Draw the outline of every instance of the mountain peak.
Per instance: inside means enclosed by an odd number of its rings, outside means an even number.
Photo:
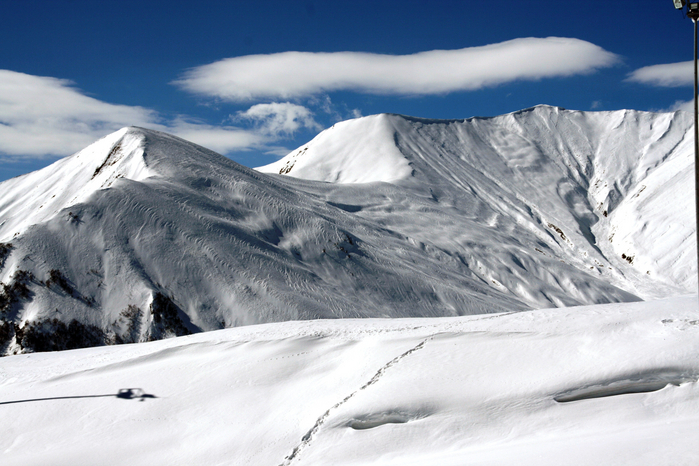
[[[136,180],[143,179],[151,174],[143,158],[143,129],[132,127],[126,127],[106,136],[73,155],[64,158],[41,170],[11,179],[2,183],[4,194],[0,203],[0,216],[2,220],[0,227],[0,239],[7,239],[20,233],[29,226],[45,221],[67,207],[85,201],[93,192],[110,187],[121,178]]]
[[[64,158],[43,169],[5,181],[1,183],[3,195],[0,199],[0,241],[6,241],[25,230],[29,226],[46,221],[65,209],[85,201],[96,192],[109,188],[124,180],[139,182],[151,176],[172,179],[199,175],[206,177],[221,164],[246,172],[252,171],[219,154],[173,135],[150,129],[132,126],[122,128],[100,139],[79,152]]]
[[[259,172],[284,174],[300,178],[339,183],[364,183],[381,181],[392,182],[410,177],[412,170],[409,162],[395,145],[396,124],[402,117],[390,114],[379,114],[341,122],[322,132],[315,138],[280,160],[266,166],[257,168]]]

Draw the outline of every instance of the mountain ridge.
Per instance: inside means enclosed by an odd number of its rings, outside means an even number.
[[[670,177],[673,168],[686,165],[686,120],[679,114],[631,114],[626,125],[643,135],[661,133],[643,147],[645,178],[657,172],[656,182],[637,194],[638,182],[627,167],[619,173],[632,178],[618,187],[582,190],[587,159],[578,153],[586,144],[586,134],[600,134],[591,122],[605,128],[612,124],[598,115],[556,109],[539,106],[530,112],[482,120],[439,122],[382,115],[337,124],[291,154],[326,153],[324,163],[314,168],[334,182],[267,174],[246,168],[212,151],[167,134],[133,127],[125,128],[44,170],[0,183],[0,236],[3,245],[0,272],[4,290],[0,305],[0,349],[8,353],[138,341],[255,323],[324,318],[447,316],[622,301],[682,293],[688,287],[668,274],[645,275],[638,267],[657,260],[649,250],[624,247],[622,254],[634,251],[630,262],[614,248],[638,232],[626,232],[624,220],[639,214],[650,231],[659,218],[671,224],[681,212],[679,205],[662,215],[655,211],[666,202],[659,188],[670,186],[680,194],[687,180]],[[681,231],[641,236],[649,242],[665,239],[684,280],[697,270],[674,250],[685,248]],[[617,191],[623,200],[604,216],[593,200],[612,199]],[[554,119],[571,134],[544,137]],[[622,139],[610,137],[603,143],[616,150]],[[622,113],[613,123],[627,131]],[[613,232],[615,244],[597,240]],[[354,176],[356,182],[342,183],[342,174]],[[67,194],[56,202],[54,191],[62,189]],[[357,162],[368,177],[355,176]],[[629,159],[633,150],[618,151]],[[360,151],[364,157],[347,157]],[[76,338],[50,336],[75,334]]]
[[[610,257],[635,257],[638,265],[646,266],[643,272],[660,273],[659,267],[652,265],[669,252],[669,248],[646,261],[635,251],[639,242],[647,252],[652,241],[634,231],[636,221],[644,216],[627,202],[621,212],[615,212],[621,200],[635,196],[658,197],[658,192],[644,188],[643,181],[648,177],[658,177],[657,168],[664,163],[664,173],[656,183],[664,185],[674,169],[683,178],[682,183],[690,193],[691,159],[690,117],[683,112],[660,114],[627,110],[604,112],[581,112],[541,105],[502,116],[456,120],[432,120],[386,114],[382,117],[392,119],[395,132],[390,137],[411,168],[411,175],[399,177],[390,172],[384,180],[422,190],[438,199],[445,191],[451,202],[460,202],[458,191],[486,199],[485,204],[509,205],[510,214],[532,224],[530,230],[541,233],[537,225],[551,225],[546,234],[561,235],[566,243],[577,235],[576,244],[586,244],[594,249],[597,244],[609,246],[607,238],[616,238],[616,243],[600,254]],[[329,158],[328,152],[314,154],[315,141],[324,142],[322,133],[317,138],[275,163],[258,169],[269,174],[283,166],[286,175],[337,183],[335,174],[324,174],[314,160]],[[695,228],[686,218],[694,212],[688,196],[678,196],[676,209],[671,209],[662,224],[678,226],[678,235],[684,239],[678,253],[696,247],[690,238]],[[365,147],[356,139],[350,149],[332,155],[340,159],[334,166],[348,166],[348,161],[356,158],[354,147]],[[679,283],[685,290],[695,284],[691,273],[670,274],[665,284]],[[360,165],[355,170],[372,172],[378,180],[382,176],[376,167]],[[692,269],[691,251],[687,251],[681,270]],[[363,124],[361,119],[341,123],[348,126]],[[677,256],[664,262],[663,266],[677,262]],[[512,188],[515,183],[527,186],[526,190]],[[355,174],[347,173],[346,180],[357,179]]]

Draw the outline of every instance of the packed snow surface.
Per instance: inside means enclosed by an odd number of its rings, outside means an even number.
[[[0,350],[7,353],[148,340],[256,323],[325,318],[455,316],[660,298],[695,292],[697,267],[693,208],[691,119],[685,113],[581,112],[541,106],[499,117],[444,121],[383,114],[339,123],[272,166],[251,170],[197,145],[163,133],[127,127],[42,170],[0,183],[0,302]]]
[[[76,464],[289,466],[298,465],[581,465],[699,465],[699,314],[696,295],[641,303],[614,304],[446,318],[314,320],[247,326],[146,343],[10,356],[0,359],[0,454],[4,464],[71,466]]]

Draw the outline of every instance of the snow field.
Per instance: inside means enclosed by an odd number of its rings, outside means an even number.
[[[615,304],[452,318],[410,319],[374,319],[290,322],[235,328],[148,343],[4,357],[0,361],[0,405],[5,421],[0,428],[0,449],[4,461],[31,465],[108,464],[353,465],[383,465],[628,464],[695,464],[699,459],[699,337],[699,313],[696,296],[641,303]],[[119,398],[115,394],[125,388],[141,388],[148,397]],[[574,394],[575,401],[555,401]]]

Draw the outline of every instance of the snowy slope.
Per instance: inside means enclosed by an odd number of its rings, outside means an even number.
[[[139,341],[171,335],[263,322],[328,317],[455,315],[499,311],[503,305],[523,309],[525,304],[453,268],[444,270],[436,262],[421,263],[422,252],[417,248],[394,255],[405,240],[373,223],[355,219],[348,212],[287,184],[246,168],[201,147],[161,133],[133,128],[107,139],[114,147],[103,147],[104,140],[65,161],[60,168],[68,173],[79,172],[85,155],[96,158],[85,170],[92,174],[101,166],[100,175],[117,181],[106,187],[85,176],[69,186],[84,199],[59,205],[37,223],[23,229],[18,219],[33,218],[35,205],[21,200],[35,197],[34,191],[23,191],[26,184],[45,189],[45,199],[52,200],[54,166],[8,182],[6,216],[2,236],[12,242],[1,275],[8,286],[21,282],[17,272],[31,274],[23,282],[29,291],[4,310],[4,320],[15,323],[14,333],[30,345],[32,333],[55,332],[54,318],[67,325],[74,319],[88,327],[76,329],[92,342],[101,331],[106,342]],[[108,164],[117,146],[133,149],[122,157],[128,164]],[[625,293],[605,285],[613,299],[624,299]],[[145,179],[127,176],[136,167],[145,167],[137,172],[150,174]],[[16,330],[36,322],[26,339]],[[407,312],[404,303],[414,304]],[[15,345],[9,351],[22,350]]]
[[[420,319],[377,319],[289,322],[222,330],[156,342],[68,351],[11,356],[0,359],[0,452],[4,463],[31,465],[233,465],[240,466],[325,465],[554,465],[693,465],[699,463],[699,314],[696,295],[653,302],[605,305],[450,318]]]
[[[386,181],[432,198],[435,204],[474,221],[464,236],[453,230],[439,247],[467,251],[473,230],[491,226],[515,238],[531,236],[541,253],[565,260],[645,299],[696,290],[696,251],[693,197],[693,144],[690,115],[683,112],[659,114],[626,110],[611,112],[580,112],[545,106],[539,106],[499,117],[458,120],[429,120],[385,114],[339,123],[283,159],[257,170],[328,182]],[[421,229],[432,236],[428,225]],[[494,263],[486,265],[491,270],[498,268]],[[504,282],[506,289],[517,285]],[[518,270],[516,262],[507,267]]]
[[[289,176],[262,174],[179,138],[140,128],[126,128],[45,169],[0,183],[0,350],[10,353],[140,341],[256,323],[323,318],[456,316],[536,308],[627,301],[682,294],[693,289],[695,272],[692,216],[683,210],[689,163],[687,133],[690,123],[684,114],[566,112],[546,106],[496,118],[438,122],[385,114],[338,124],[279,163]]]

